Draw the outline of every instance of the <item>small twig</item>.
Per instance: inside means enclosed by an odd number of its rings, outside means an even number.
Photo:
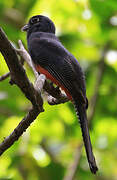
[[[2,81],[9,77],[10,76],[10,72],[9,72],[5,74],[0,77],[0,81]]]
[[[41,92],[44,86],[46,78],[45,75],[41,74],[39,75],[38,76],[34,84],[35,89],[41,94]]]
[[[67,170],[66,175],[64,178],[64,180],[73,180],[75,177],[75,175],[77,171],[78,163],[79,163],[82,151],[83,144],[81,144],[81,145],[77,147],[74,155],[73,162],[71,163],[70,164]]]
[[[108,48],[108,44],[107,44],[104,49],[102,53],[102,54],[101,58],[99,62],[97,76],[96,76],[97,78],[96,79],[95,90],[93,95],[90,100],[89,106],[89,110],[90,110],[88,114],[88,121],[90,122],[89,126],[90,124],[91,126],[91,122],[94,116],[96,108],[97,100],[99,95],[99,91],[100,85],[101,84],[104,73],[105,65],[105,56],[107,52],[109,47]]]
[[[69,100],[67,96],[65,94],[61,93],[61,98],[58,99],[53,97],[50,95],[48,95],[48,99],[47,100],[50,105],[55,105],[63,103],[70,101]]]
[[[18,41],[18,42],[20,49],[16,49],[17,53],[22,57],[23,57],[23,58],[31,68],[32,69],[34,74],[37,79],[39,75],[39,74],[36,70],[32,62],[31,58],[29,54],[24,47],[21,40]]]

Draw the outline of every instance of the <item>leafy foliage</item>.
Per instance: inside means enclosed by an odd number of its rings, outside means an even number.
[[[99,63],[102,57],[102,52],[107,45],[107,52],[105,58],[105,65],[100,87],[99,86],[98,96],[95,113],[91,125],[91,137],[94,151],[99,167],[99,172],[96,178],[90,173],[86,159],[84,149],[82,154],[75,179],[85,180],[106,179],[116,180],[117,174],[117,155],[117,87],[117,20],[117,4],[116,0],[62,0],[57,1],[53,0],[39,0],[41,1],[31,0],[27,1],[23,0],[0,0],[0,25],[4,30],[16,48],[18,39],[22,39],[26,46],[26,38],[25,34],[21,32],[20,28],[25,24],[30,17],[37,14],[41,14],[49,16],[55,23],[57,28],[57,35],[68,50],[76,56],[85,72],[86,76],[87,90],[87,95],[89,99],[92,97],[96,90],[97,73],[99,70]],[[56,106],[50,106],[45,102],[44,106],[45,112],[40,114],[37,119],[20,139],[20,140],[11,147],[0,159],[0,179],[34,180],[62,180],[66,171],[66,167],[73,161],[73,157],[76,147],[81,144],[82,141],[80,129],[72,104],[68,103]],[[28,101],[17,87],[9,84],[9,79],[0,82],[0,141],[10,134],[26,113],[30,106]],[[1,54],[0,57],[0,75],[4,74],[9,71]],[[34,77],[30,69],[25,65],[26,70],[30,80],[34,82]]]

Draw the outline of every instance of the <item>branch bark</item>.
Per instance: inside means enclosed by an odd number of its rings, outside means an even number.
[[[23,46],[23,44],[19,40],[20,49],[18,50],[15,49],[10,42],[1,28],[0,29],[0,51],[4,57],[5,60],[10,72],[4,75],[0,78],[1,81],[8,77],[10,74],[11,79],[10,82],[11,86],[12,84],[16,84],[30,101],[32,103],[32,107],[29,111],[28,113],[10,135],[4,139],[4,140],[0,145],[0,155],[2,155],[14,142],[18,140],[20,136],[21,136],[40,113],[44,111],[43,108],[43,100],[41,96],[41,92],[43,88],[51,95],[60,100],[59,102],[62,103],[63,93],[62,95],[61,91],[56,88],[51,84],[49,84],[46,80],[46,78],[43,74],[39,75],[36,71],[34,67],[31,59],[29,55]],[[32,69],[36,78],[36,80],[34,86],[33,85],[29,80],[23,67],[18,58],[17,52],[20,54],[21,58],[25,59]],[[65,94],[64,97],[66,97]]]
[[[32,108],[28,113],[22,120],[19,124],[9,136],[4,139],[4,140],[0,145],[0,155],[4,154],[2,153],[4,152],[12,145],[13,145],[14,142],[18,140],[21,135],[23,134],[33,121],[34,121],[41,111],[39,111],[37,106],[33,106]]]
[[[35,93],[36,91],[33,86],[28,79],[24,69],[20,63],[18,59],[18,57],[16,51],[15,52],[14,48],[8,40],[5,34],[1,28],[0,31],[0,50],[2,54],[3,55],[6,62],[10,71],[10,72],[12,83],[16,84],[22,91],[25,95],[32,103],[34,106],[37,105],[38,105],[39,109],[41,109],[43,111],[42,107],[43,103],[41,96],[40,96],[39,100],[38,97],[37,99]]]
[[[9,77],[10,76],[10,72],[9,72],[5,74],[0,77],[0,81],[2,81]]]
[[[34,120],[35,120],[39,113],[43,112],[43,102],[42,98],[40,94],[37,90],[37,87],[35,87],[30,83],[29,79],[28,79],[24,69],[20,63],[16,52],[14,48],[9,41],[4,32],[0,28],[0,50],[7,64],[10,71],[11,72],[7,74],[10,74],[12,83],[17,85],[22,91],[25,95],[31,102],[33,106],[32,107],[32,108],[19,124],[9,136],[5,138],[3,142],[0,145],[0,155],[7,149],[17,140],[18,140],[21,135],[22,135]],[[44,87],[43,86],[39,87],[40,89]],[[5,75],[5,77],[7,76],[9,75]],[[41,83],[43,84],[45,83]],[[3,77],[2,78],[3,80]]]

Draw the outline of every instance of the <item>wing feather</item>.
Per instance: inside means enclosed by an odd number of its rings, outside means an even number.
[[[38,36],[34,39],[30,40],[30,47],[29,51],[33,60],[35,64],[38,64],[45,69],[62,84],[71,94],[71,95],[76,97],[78,94],[78,97],[81,93],[81,102],[85,103],[84,102],[84,99],[86,99],[86,95],[85,84],[84,75],[78,62],[75,58],[75,57],[70,54],[64,47],[57,38],[55,39],[51,37],[52,38],[47,37],[49,38],[42,37],[38,38]]]

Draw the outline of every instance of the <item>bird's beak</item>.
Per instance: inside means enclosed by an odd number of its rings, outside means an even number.
[[[21,28],[21,31],[27,31],[29,29],[29,25],[27,24]]]

